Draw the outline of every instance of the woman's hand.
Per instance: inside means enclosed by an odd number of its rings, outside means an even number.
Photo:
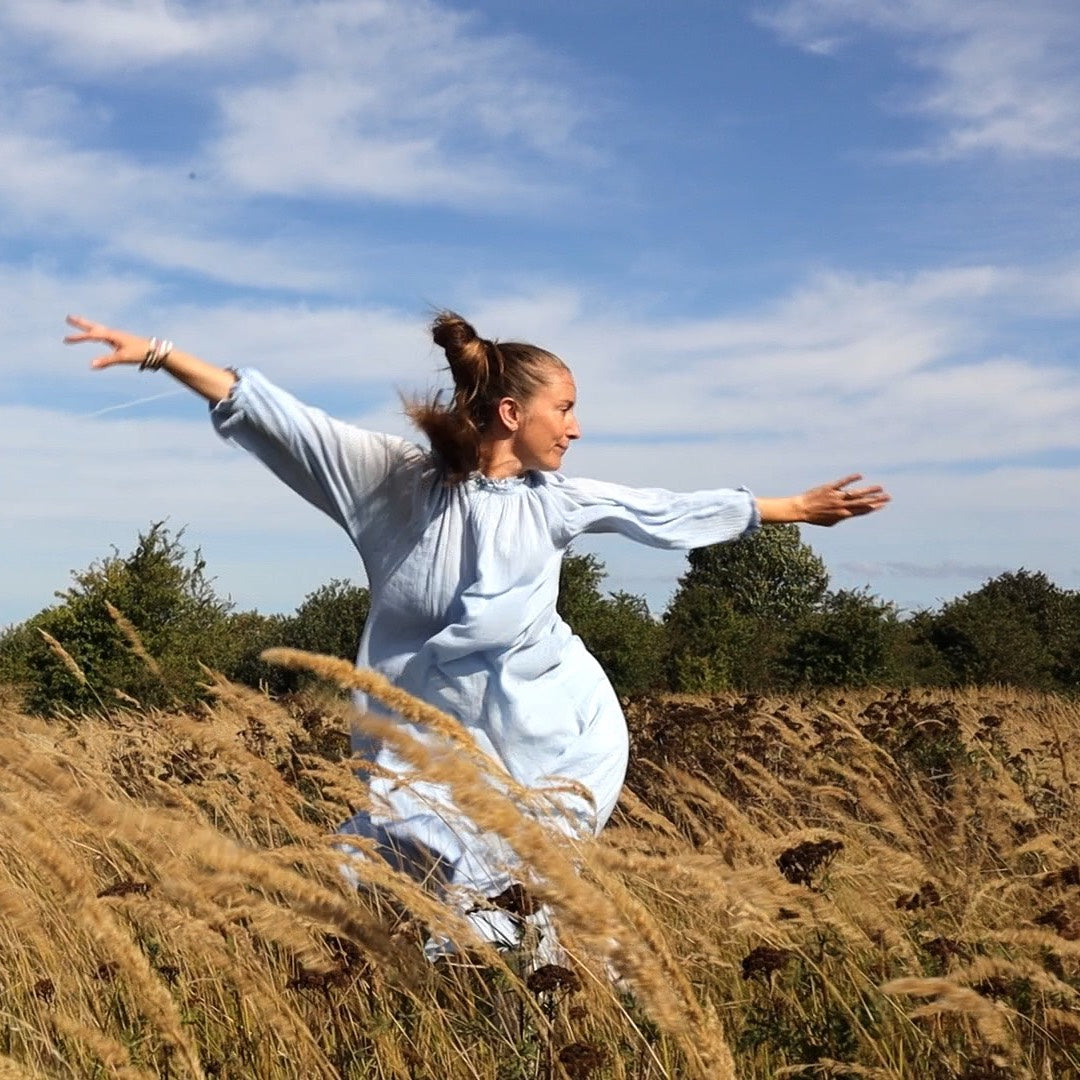
[[[850,487],[862,479],[861,474],[852,474],[832,483],[813,488],[797,496],[782,498],[758,498],[757,503],[762,523],[805,523],[824,526],[831,526],[846,519],[867,514],[882,508],[892,499],[880,485],[855,488]]]
[[[67,323],[82,332],[64,337],[64,344],[75,344],[89,341],[104,343],[111,347],[111,352],[97,357],[91,361],[91,367],[97,369],[119,364],[140,364],[146,359],[150,346],[150,340],[123,331],[112,329],[77,316],[68,315],[66,319]]]
[[[89,342],[99,342],[109,346],[112,351],[97,357],[91,363],[92,368],[99,369],[121,364],[145,365],[151,371],[159,367],[214,405],[229,395],[237,378],[234,371],[208,363],[192,355],[173,348],[169,342],[164,343],[164,354],[159,354],[156,359],[150,356],[152,339],[146,338],[104,326],[76,316],[67,316],[67,323],[79,331],[64,338],[66,344]]]
[[[808,490],[798,497],[802,502],[803,515],[801,520],[814,525],[830,526],[848,518],[865,515],[881,508],[889,502],[891,498],[880,485],[853,488],[849,486],[863,479],[860,474],[852,474],[834,483],[824,485]]]

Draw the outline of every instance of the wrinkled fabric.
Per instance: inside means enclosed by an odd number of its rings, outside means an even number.
[[[345,529],[360,555],[369,581],[371,604],[356,663],[380,672],[394,684],[458,719],[480,749],[501,763],[517,782],[537,790],[568,779],[584,786],[593,799],[565,793],[550,800],[550,826],[573,836],[594,836],[609,818],[620,791],[627,765],[628,735],[620,704],[600,666],[556,612],[560,564],[569,543],[585,533],[616,533],[657,548],[687,549],[739,538],[760,524],[752,495],[742,487],[680,494],[533,471],[521,477],[496,480],[477,474],[462,484],[447,485],[433,455],[405,439],[358,429],[299,401],[252,369],[241,369],[230,395],[210,410],[217,432],[253,453],[289,486]],[[493,897],[510,883],[515,856],[498,836],[481,831],[455,809],[440,784],[398,782],[383,776],[371,778],[374,812],[357,815],[341,831],[375,839],[385,848],[425,855],[419,860],[447,889],[466,888]],[[354,737],[354,748],[394,775],[408,771],[390,750]],[[396,718],[413,736],[427,738],[415,724]],[[384,710],[357,694],[360,709]]]

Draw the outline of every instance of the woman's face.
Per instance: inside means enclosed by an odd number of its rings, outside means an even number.
[[[581,431],[574,413],[576,394],[576,385],[570,372],[564,368],[553,366],[547,380],[523,406],[519,425],[514,434],[514,452],[524,468],[545,471],[558,470],[561,466],[563,457],[571,441],[580,437]]]

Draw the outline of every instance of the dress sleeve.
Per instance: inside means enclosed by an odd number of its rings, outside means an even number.
[[[252,369],[241,369],[229,395],[211,408],[211,420],[219,435],[247,449],[299,495],[332,518],[357,541],[383,500],[380,496],[396,468],[423,455],[422,449],[398,437],[367,431],[332,418],[320,409],[305,405]]]
[[[636,489],[612,483],[582,479],[563,479],[559,485],[564,509],[559,540],[565,545],[580,535],[588,533],[618,533],[649,546],[668,549],[691,549],[736,539],[755,531],[760,525],[760,516],[753,496],[746,488],[720,489],[681,493],[660,489]]]

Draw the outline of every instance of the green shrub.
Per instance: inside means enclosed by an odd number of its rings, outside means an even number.
[[[603,563],[592,554],[567,553],[562,564],[558,605],[558,611],[602,666],[617,693],[624,696],[659,688],[664,684],[664,629],[651,614],[644,598],[622,591],[604,596],[599,587],[606,574]]]
[[[879,600],[863,590],[840,590],[827,596],[820,610],[807,614],[794,631],[782,663],[789,684],[820,687],[833,686],[863,686],[884,681],[889,671],[892,647],[896,638],[897,612],[892,604]]]
[[[737,615],[790,625],[820,606],[826,597],[829,579],[823,561],[802,538],[796,525],[766,525],[751,535],[735,541],[696,549],[688,553],[688,570],[681,578],[672,606],[678,606],[682,592],[705,589],[724,599]]]
[[[742,651],[741,643],[746,631],[746,620],[737,614],[729,600],[722,594],[706,586],[687,586],[683,585],[665,615],[664,624],[666,652],[665,667],[669,688],[680,692],[705,694],[718,693],[740,685],[739,657]]]
[[[260,654],[266,649],[289,644],[290,617],[278,614],[264,615],[255,610],[227,615],[225,633],[227,643],[226,654],[220,661],[222,674],[231,680],[276,694],[289,692],[297,688],[298,673],[261,661]]]
[[[291,647],[355,661],[360,637],[370,609],[370,590],[343,579],[334,579],[308,594],[284,626],[285,643]]]
[[[688,567],[664,617],[666,636],[666,671],[670,689],[692,693],[716,693],[731,689],[759,691],[781,687],[791,679],[785,664],[795,629],[811,613],[819,608],[827,594],[828,576],[822,561],[802,539],[795,525],[768,525],[750,536],[734,542],[697,549],[688,553]]]
[[[948,603],[926,628],[926,638],[946,663],[952,685],[1003,683],[1034,689],[1053,690],[1068,686],[1070,657],[1077,640],[1078,610],[1073,595],[1058,588],[1044,573],[1021,570],[1002,574],[986,582],[982,587]]]
[[[216,595],[199,550],[189,554],[182,545],[182,530],[173,536],[161,521],[139,536],[134,550],[123,556],[117,550],[74,575],[74,585],[56,595],[58,602],[0,637],[0,671],[25,689],[27,708],[45,714],[63,708],[82,710],[116,703],[120,692],[148,707],[190,702],[202,695],[205,679],[199,661],[216,668],[228,654],[227,617],[231,604]],[[109,611],[110,604],[138,634],[135,639]],[[46,638],[47,633],[70,657],[67,661]]]

